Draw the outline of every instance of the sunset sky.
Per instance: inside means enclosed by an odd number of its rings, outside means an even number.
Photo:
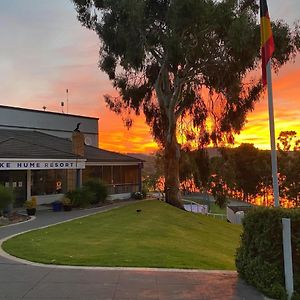
[[[70,0],[0,0],[0,34],[1,38],[0,53],[0,104],[27,108],[40,109],[45,105],[48,111],[61,112],[60,102],[66,100],[66,89],[69,89],[69,113],[98,117],[100,132],[100,147],[121,152],[143,152],[148,153],[154,151],[156,147],[149,132],[149,129],[141,118],[135,120],[133,128],[128,131],[123,126],[121,119],[106,108],[103,98],[104,94],[115,93],[106,75],[97,68],[99,45],[99,40],[95,33],[81,26],[76,17],[76,12]],[[296,130],[300,136],[300,54],[294,63],[290,63],[280,70],[279,75],[273,75],[273,85],[275,116],[276,136],[283,130]],[[265,95],[248,118],[248,122],[241,135],[236,137],[237,142],[250,142],[261,148],[269,148],[269,138],[267,100]],[[300,0],[268,0],[270,19],[284,19],[290,24],[300,18]]]

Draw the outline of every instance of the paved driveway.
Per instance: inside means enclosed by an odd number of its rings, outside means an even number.
[[[107,268],[91,268],[47,266],[29,264],[21,261],[12,260],[4,256],[0,256],[0,299],[60,299],[139,300],[149,299],[166,300],[186,300],[217,299],[264,299],[264,296],[238,278],[236,272],[208,271],[165,270],[151,269]],[[16,233],[82,216],[122,205],[117,204],[112,206],[97,209],[55,213],[48,211],[39,211],[35,220],[24,224],[0,228],[0,240]]]

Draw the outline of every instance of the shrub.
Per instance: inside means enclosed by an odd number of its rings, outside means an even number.
[[[64,196],[61,201],[64,206],[72,206],[72,204],[71,199],[65,196]]]
[[[25,201],[25,203],[24,203],[26,208],[29,209],[36,208],[37,204],[37,200],[36,197],[33,196],[32,198]]]
[[[71,201],[73,207],[81,207],[83,208],[87,206],[95,200],[96,195],[91,190],[86,187],[80,187],[82,188],[78,188],[72,191],[67,192],[66,195]]]
[[[155,191],[156,190],[156,186],[159,179],[159,176],[156,174],[152,174],[147,176],[146,175],[146,179],[145,177],[142,182],[143,188],[147,190],[147,192],[151,191]]]
[[[248,212],[243,221],[244,230],[241,239],[241,245],[237,251],[236,260],[236,265],[238,272],[242,278],[270,297],[284,299],[287,297],[285,289],[283,253],[282,236],[282,218],[291,218],[293,262],[295,299],[299,299],[300,291],[300,209],[266,208],[255,208]]]
[[[0,185],[0,215],[2,215],[5,209],[8,209],[9,205],[13,203],[14,196],[11,190],[7,188],[2,185]]]
[[[95,197],[92,199],[91,200],[90,204],[97,204],[101,202],[104,203],[108,195],[107,189],[105,185],[101,182],[91,181],[87,181],[89,182],[84,183],[84,187],[88,188],[91,192],[95,194]]]
[[[143,198],[144,200],[147,196],[147,194],[149,190],[147,188],[143,187],[142,189],[142,193],[141,191]]]

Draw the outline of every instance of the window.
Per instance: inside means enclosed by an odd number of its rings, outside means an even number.
[[[34,170],[31,172],[32,176],[31,181],[32,186],[31,187],[31,194],[34,195],[45,195],[62,193],[66,193],[67,191],[67,171],[65,170],[58,170],[55,169],[51,170]]]

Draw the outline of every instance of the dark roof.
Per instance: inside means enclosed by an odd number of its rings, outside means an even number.
[[[45,159],[50,158],[54,159],[73,158],[77,158],[72,152],[72,144],[71,140],[54,136],[36,131],[0,129],[0,158],[43,158]],[[85,148],[85,157],[88,162],[112,162],[116,163],[120,162],[135,163],[142,162],[142,160],[118,153],[86,145]]]
[[[139,159],[126,155],[106,150],[91,146],[85,146],[85,150],[86,156],[88,162],[132,162],[134,163],[139,162],[143,162],[143,160]]]
[[[0,108],[3,109],[11,109],[25,111],[38,112],[48,114],[53,114],[63,116],[70,116],[82,118],[91,119],[99,120],[99,118],[87,116],[78,115],[55,112],[41,110],[33,109],[29,109],[25,108],[17,107],[10,106],[0,105]]]
[[[42,159],[40,158],[55,159],[59,158],[62,159],[77,159],[76,155],[58,150],[57,149],[44,146],[38,144],[20,140],[12,137],[4,141],[0,142],[0,157],[3,158],[37,158]]]

